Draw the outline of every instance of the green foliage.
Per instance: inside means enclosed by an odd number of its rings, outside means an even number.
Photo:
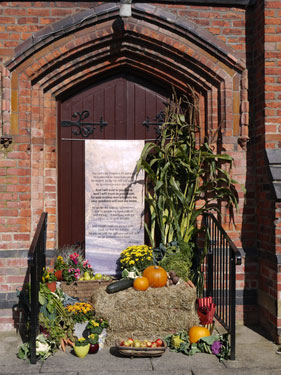
[[[165,120],[161,127],[159,141],[146,143],[137,164],[137,173],[142,169],[146,174],[146,200],[150,215],[150,222],[145,227],[152,247],[156,247],[157,236],[160,235],[160,242],[166,247],[171,241],[176,241],[183,247],[194,240],[200,230],[197,225],[197,221],[202,214],[211,210],[219,211],[220,203],[225,201],[229,208],[237,205],[237,196],[234,184],[229,172],[233,161],[232,157],[226,154],[215,154],[206,137],[201,142],[200,137],[200,129],[197,124],[198,112],[198,97],[191,91],[189,96],[179,99],[174,95],[165,110]],[[188,264],[193,257],[192,250],[185,260]]]
[[[55,342],[51,340],[42,334],[39,334],[36,338],[36,355],[37,359],[45,360],[47,358],[56,350],[56,346]],[[25,360],[30,358],[30,344],[31,343],[27,342],[20,345],[19,349],[17,354],[18,358],[23,359]]]
[[[171,351],[179,352],[188,355],[193,355],[197,353],[204,353],[216,355],[220,361],[230,359],[230,346],[228,336],[230,335],[226,334],[221,335],[219,334],[214,334],[210,336],[202,338],[196,343],[190,344],[189,337],[187,331],[183,331],[185,330],[166,336],[164,339],[167,345]]]
[[[48,288],[42,283],[40,287],[39,298],[40,308],[39,319],[39,323],[41,327],[45,329],[46,333],[47,331],[50,339],[56,343],[57,347],[59,347],[62,338],[69,338],[73,340],[73,336],[74,322],[73,320],[66,311],[63,305],[62,296],[58,293],[54,293],[50,292]]]
[[[171,270],[175,271],[176,275],[182,279],[186,281],[190,278],[190,269],[192,265],[192,260],[195,244],[190,242],[191,243],[173,244],[168,246],[162,259],[160,260],[159,265],[165,269],[168,273]]]

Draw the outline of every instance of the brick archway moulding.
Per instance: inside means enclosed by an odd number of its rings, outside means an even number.
[[[172,85],[184,93],[187,84],[192,85],[204,100],[206,122],[210,128],[215,129],[221,124],[224,136],[223,143],[237,145],[237,141],[247,138],[248,113],[247,90],[247,71],[244,62],[235,56],[235,52],[211,34],[194,24],[172,14],[161,8],[146,4],[133,4],[131,17],[124,19],[119,18],[119,4],[107,3],[68,17],[41,30],[15,49],[15,56],[6,66],[10,72],[11,86],[11,113],[8,133],[14,136],[15,144],[25,152],[30,171],[31,181],[30,189],[31,203],[30,207],[31,227],[32,232],[42,210],[49,212],[48,237],[47,248],[56,247],[56,138],[57,120],[56,101],[65,97],[85,86],[117,71],[127,70],[163,83],[168,87]]]

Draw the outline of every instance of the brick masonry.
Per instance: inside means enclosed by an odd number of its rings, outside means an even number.
[[[77,85],[105,74],[112,69],[128,64],[144,74],[148,71],[157,79],[162,79],[183,90],[186,83],[195,83],[206,98],[206,121],[208,129],[216,130],[221,122],[223,134],[222,148],[234,157],[233,177],[247,188],[245,194],[238,184],[239,205],[234,224],[229,222],[228,212],[224,216],[224,226],[233,241],[243,252],[243,264],[237,269],[237,318],[239,322],[262,322],[277,337],[281,328],[280,300],[281,286],[279,259],[281,252],[278,229],[280,204],[275,201],[264,149],[280,147],[280,59],[281,43],[279,2],[258,0],[254,6],[248,8],[218,5],[163,4],[158,6],[139,3],[133,4],[133,15],[121,25],[118,21],[119,5],[114,3],[96,4],[92,2],[1,2],[0,15],[0,31],[1,105],[2,135],[12,135],[13,141],[9,147],[0,147],[0,284],[1,302],[0,330],[12,323],[11,311],[5,308],[13,302],[16,290],[24,280],[26,263],[16,252],[28,249],[41,212],[48,211],[48,228],[47,249],[55,249],[57,242],[57,214],[56,210],[57,188],[57,142],[56,138],[57,118],[56,102]],[[108,59],[113,53],[116,59]]]

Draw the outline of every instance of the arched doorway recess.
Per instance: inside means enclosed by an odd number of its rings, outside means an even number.
[[[57,175],[58,160],[57,153],[60,142],[58,138],[61,112],[59,103],[63,103],[81,92],[106,80],[113,80],[122,75],[127,74],[141,80],[145,92],[154,91],[157,97],[169,97],[170,89],[172,85],[180,92],[185,92],[187,85],[192,86],[200,96],[202,113],[201,124],[207,130],[221,128],[223,149],[229,152],[244,153],[236,143],[247,138],[248,113],[247,96],[247,73],[244,62],[235,57],[234,51],[205,30],[162,9],[148,4],[136,4],[132,6],[132,16],[127,19],[119,19],[119,4],[104,4],[99,6],[66,18],[45,28],[17,48],[15,58],[6,65],[11,72],[12,88],[20,82],[19,89],[11,92],[13,103],[11,116],[12,132],[26,136],[23,142],[30,153],[31,179],[31,224],[35,225],[42,210],[49,211],[48,247],[57,246],[57,233],[62,229],[57,224],[57,200],[63,192],[59,192],[57,186],[62,172]],[[41,193],[32,194],[32,188],[34,184],[42,186]],[[233,240],[239,241],[238,233]],[[154,89],[146,87],[148,82]],[[59,189],[63,189],[62,183]]]

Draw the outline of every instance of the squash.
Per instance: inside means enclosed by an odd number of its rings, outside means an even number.
[[[147,290],[149,286],[149,282],[147,278],[143,276],[139,277],[137,277],[134,281],[133,286],[135,290],[143,291]]]
[[[134,280],[132,279],[123,279],[125,280],[120,280],[112,283],[107,286],[106,288],[106,292],[110,294],[115,293],[119,291],[127,289],[133,286]]]
[[[150,271],[154,269],[155,265],[151,265],[151,266],[146,267],[143,272],[142,275],[143,277],[147,277],[147,275],[148,275]]]
[[[143,276],[147,278],[149,282],[149,286],[152,287],[156,288],[165,286],[167,282],[168,278],[167,272],[162,267],[155,265],[154,266],[150,266],[146,268],[143,272]]]
[[[189,333],[189,340],[191,344],[196,342],[203,337],[205,337],[210,336],[210,332],[206,327],[198,326],[194,326],[190,328]]]

